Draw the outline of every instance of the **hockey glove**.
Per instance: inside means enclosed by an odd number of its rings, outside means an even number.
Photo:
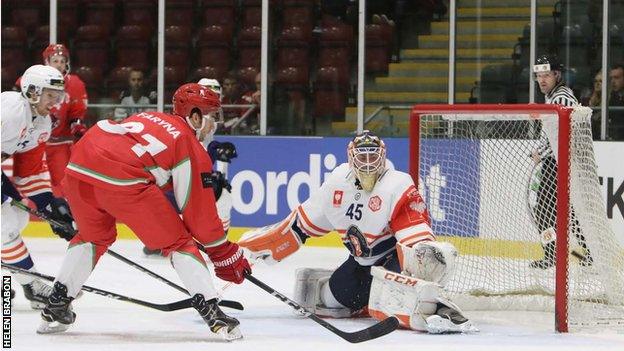
[[[80,119],[74,119],[73,121],[72,119],[70,126],[70,130],[71,134],[75,137],[76,140],[80,139],[83,136],[87,129],[86,127]]]
[[[64,199],[59,198],[55,198],[46,206],[45,211],[49,214],[50,218],[61,223],[63,223],[66,225],[60,226],[50,224],[52,230],[55,234],[64,239],[68,241],[72,239],[77,231],[74,228],[75,223],[68,204]]]
[[[246,258],[244,257],[242,249],[235,243],[227,241],[226,242],[218,246],[204,249],[213,263],[216,275],[221,279],[239,284],[243,282],[246,274],[251,274],[251,268]]]
[[[215,195],[215,200],[219,200],[224,189],[229,192],[231,192],[231,186],[224,174],[218,171],[213,171],[211,174],[212,181],[212,185]]]
[[[237,157],[237,151],[235,146],[230,142],[222,142],[212,141],[208,146],[208,150],[212,160],[214,161],[218,160],[223,162],[230,163],[232,159]]]

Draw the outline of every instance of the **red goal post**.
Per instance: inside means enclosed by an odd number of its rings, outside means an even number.
[[[436,235],[455,244],[460,253],[455,277],[446,288],[462,308],[554,310],[556,330],[562,332],[584,328],[589,325],[613,325],[616,330],[624,329],[624,250],[608,223],[599,189],[591,135],[591,110],[584,107],[568,108],[556,105],[533,104],[503,105],[416,105],[412,110],[410,120],[410,172],[430,207],[433,228]],[[551,246],[556,246],[554,267],[535,265]],[[556,174],[556,189],[544,190],[548,184],[546,174]],[[556,230],[556,244],[549,244],[546,238],[551,229]],[[541,151],[541,161],[532,161],[531,153]],[[553,167],[547,168],[549,156]],[[548,224],[550,216],[557,221]],[[544,194],[557,198],[550,200]]]

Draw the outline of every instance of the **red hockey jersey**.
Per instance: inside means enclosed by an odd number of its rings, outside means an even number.
[[[222,225],[217,213],[211,179],[212,164],[208,154],[196,138],[195,133],[182,118],[160,112],[142,112],[125,119],[122,124],[106,120],[100,121],[83,136],[74,146],[66,174],[82,180],[95,186],[118,192],[124,188],[140,188],[150,184],[155,184],[165,191],[172,189],[184,223],[193,236],[205,245],[212,246],[219,244],[226,240]]]

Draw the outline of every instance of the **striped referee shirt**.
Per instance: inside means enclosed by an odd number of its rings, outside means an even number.
[[[578,105],[578,101],[574,95],[573,91],[562,82],[559,82],[545,97],[545,104],[556,104],[568,107],[572,107]],[[542,158],[554,156],[554,152],[552,148],[548,139],[543,135],[542,139],[541,144],[538,148],[538,152]]]

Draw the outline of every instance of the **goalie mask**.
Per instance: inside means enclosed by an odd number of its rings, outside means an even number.
[[[222,122],[221,105],[219,96],[213,91],[207,87],[196,83],[187,83],[178,88],[174,94],[172,99],[173,105],[173,114],[177,115],[185,119],[190,127],[195,131],[199,140],[202,131],[211,119],[214,123],[214,127],[210,134],[214,133],[217,122]],[[202,121],[199,127],[194,126],[191,120],[191,113],[196,110],[202,115]]]
[[[369,131],[365,130],[362,134],[357,135],[348,145],[348,161],[351,169],[363,189],[368,192],[372,191],[379,177],[385,168],[386,154],[386,150],[384,142],[377,136],[373,134]]]

